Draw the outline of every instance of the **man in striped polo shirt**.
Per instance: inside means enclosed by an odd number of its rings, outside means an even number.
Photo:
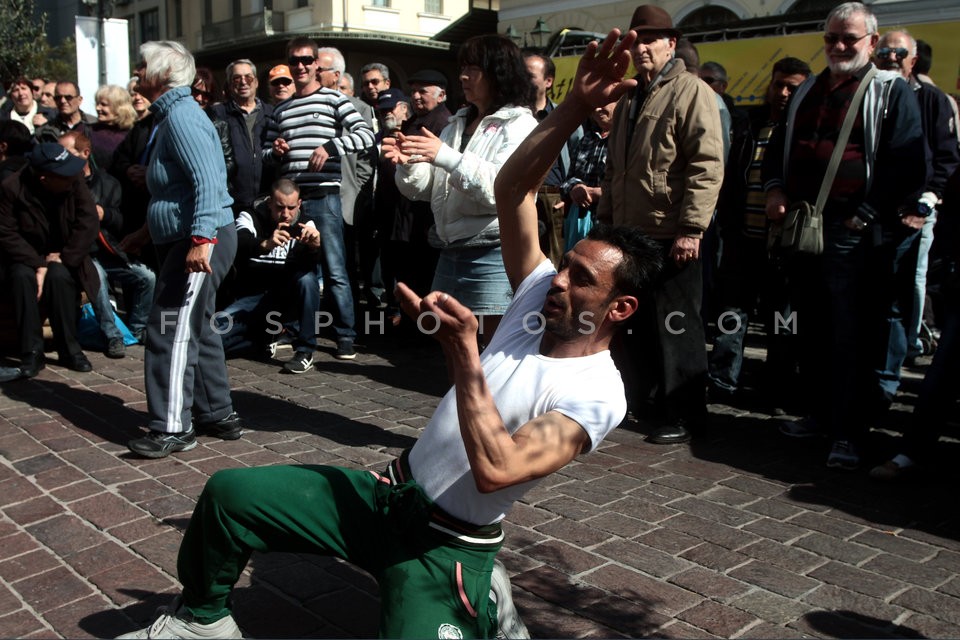
[[[287,45],[288,61],[296,90],[294,97],[277,106],[270,122],[263,150],[264,163],[279,167],[279,174],[294,181],[301,188],[302,212],[307,220],[312,220],[320,232],[322,240],[320,256],[325,288],[334,308],[332,321],[337,343],[335,358],[345,360],[356,358],[353,346],[355,336],[353,299],[346,265],[340,195],[341,173],[341,158],[347,154],[360,152],[375,145],[373,131],[345,95],[322,86],[318,75],[334,71],[318,64],[318,44],[309,38],[297,37]],[[305,371],[311,367],[313,354],[305,351],[296,353]]]

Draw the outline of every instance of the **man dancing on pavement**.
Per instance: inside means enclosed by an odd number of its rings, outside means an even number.
[[[543,478],[595,447],[625,416],[623,383],[610,355],[609,344],[623,322],[637,310],[638,300],[660,269],[660,249],[637,231],[599,226],[564,257],[559,274],[540,250],[536,210],[537,188],[568,137],[596,106],[608,104],[636,83],[623,79],[635,34],[630,31],[618,45],[619,30],[611,31],[602,44],[592,43],[580,64],[570,96],[530,134],[502,169],[496,188],[505,269],[515,290],[514,300],[481,358],[476,344],[477,321],[472,312],[447,294],[433,292],[421,298],[401,283],[397,294],[405,311],[436,331],[452,369],[454,382],[416,444],[382,473],[328,466],[279,466],[222,470],[211,476],[198,502],[180,549],[178,570],[184,593],[173,609],[163,609],[152,626],[125,637],[158,638],[241,637],[227,601],[253,550],[330,554],[358,565],[378,579],[381,597],[380,635],[385,637],[462,638],[522,633],[520,621],[497,619],[512,608],[507,581],[499,574],[491,597],[491,576],[503,536],[500,522],[516,500]],[[383,153],[395,162],[417,162],[400,142],[387,138]]]

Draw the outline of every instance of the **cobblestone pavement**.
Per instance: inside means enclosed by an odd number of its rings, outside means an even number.
[[[600,449],[546,480],[508,515],[503,559],[513,575],[515,600],[534,637],[839,637],[960,637],[960,518],[957,507],[959,443],[943,440],[940,471],[901,486],[877,485],[860,474],[825,469],[826,442],[784,439],[768,415],[748,408],[711,405],[711,426],[690,445],[658,446],[645,443],[646,426],[631,421],[615,431]],[[235,401],[249,431],[235,443],[202,437],[197,449],[154,462],[128,455],[125,444],[145,419],[141,347],[133,347],[122,361],[90,353],[96,371],[79,375],[52,364],[36,379],[3,384],[0,395],[0,638],[111,637],[140,626],[177,591],[175,555],[195,500],[208,476],[221,468],[284,463],[331,463],[379,469],[417,437],[445,388],[440,353],[433,345],[392,346],[387,342],[362,346],[356,362],[335,362],[328,347],[317,355],[317,370],[298,376],[280,374],[277,365],[240,359],[229,361]],[[377,623],[376,585],[365,573],[330,558],[289,554],[255,555],[234,594],[237,621],[253,638],[374,637]],[[894,432],[875,429],[866,458],[871,465],[892,451]],[[909,407],[895,405],[889,424],[904,423]]]

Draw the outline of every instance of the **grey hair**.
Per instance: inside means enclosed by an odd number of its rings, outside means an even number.
[[[362,67],[360,71],[361,75],[362,75],[374,70],[379,71],[385,80],[390,80],[389,70],[387,66],[381,63],[377,62],[373,62],[367,64]]]
[[[140,52],[146,64],[144,77],[153,80],[157,80],[169,89],[180,87],[191,86],[196,74],[196,65],[192,55],[180,42],[170,41],[150,41],[141,45]]]
[[[234,67],[238,65],[245,64],[251,67],[253,76],[257,78],[258,74],[256,65],[250,59],[237,59],[228,64],[226,68],[226,79],[228,83],[232,81],[233,71]]]
[[[728,82],[728,78],[726,70],[720,63],[713,61],[709,61],[701,64],[700,67],[701,71],[709,71],[713,77],[724,82]]]
[[[835,19],[842,21],[846,21],[858,14],[863,14],[865,26],[868,34],[874,34],[878,33],[878,24],[876,16],[873,13],[865,4],[858,2],[846,2],[835,7],[828,15],[826,19],[826,25]]]
[[[354,86],[354,80],[352,75],[348,72],[345,71],[341,73],[341,81],[345,80],[353,90]]]
[[[345,61],[343,55],[337,48],[331,47],[322,47],[318,49],[317,55],[318,59],[322,55],[329,55],[332,59],[332,68],[341,74],[345,71]]]
[[[897,29],[886,33],[881,36],[877,46],[879,48],[885,46],[892,35],[897,34],[901,34],[907,39],[909,54],[911,57],[917,55],[917,46],[915,38],[905,29]]]

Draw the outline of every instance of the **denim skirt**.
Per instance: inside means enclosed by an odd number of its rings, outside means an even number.
[[[513,293],[503,266],[501,249],[499,245],[494,247],[444,248],[441,252],[432,286],[432,290],[441,291],[448,294],[472,310],[475,315],[502,315],[511,301]]]

